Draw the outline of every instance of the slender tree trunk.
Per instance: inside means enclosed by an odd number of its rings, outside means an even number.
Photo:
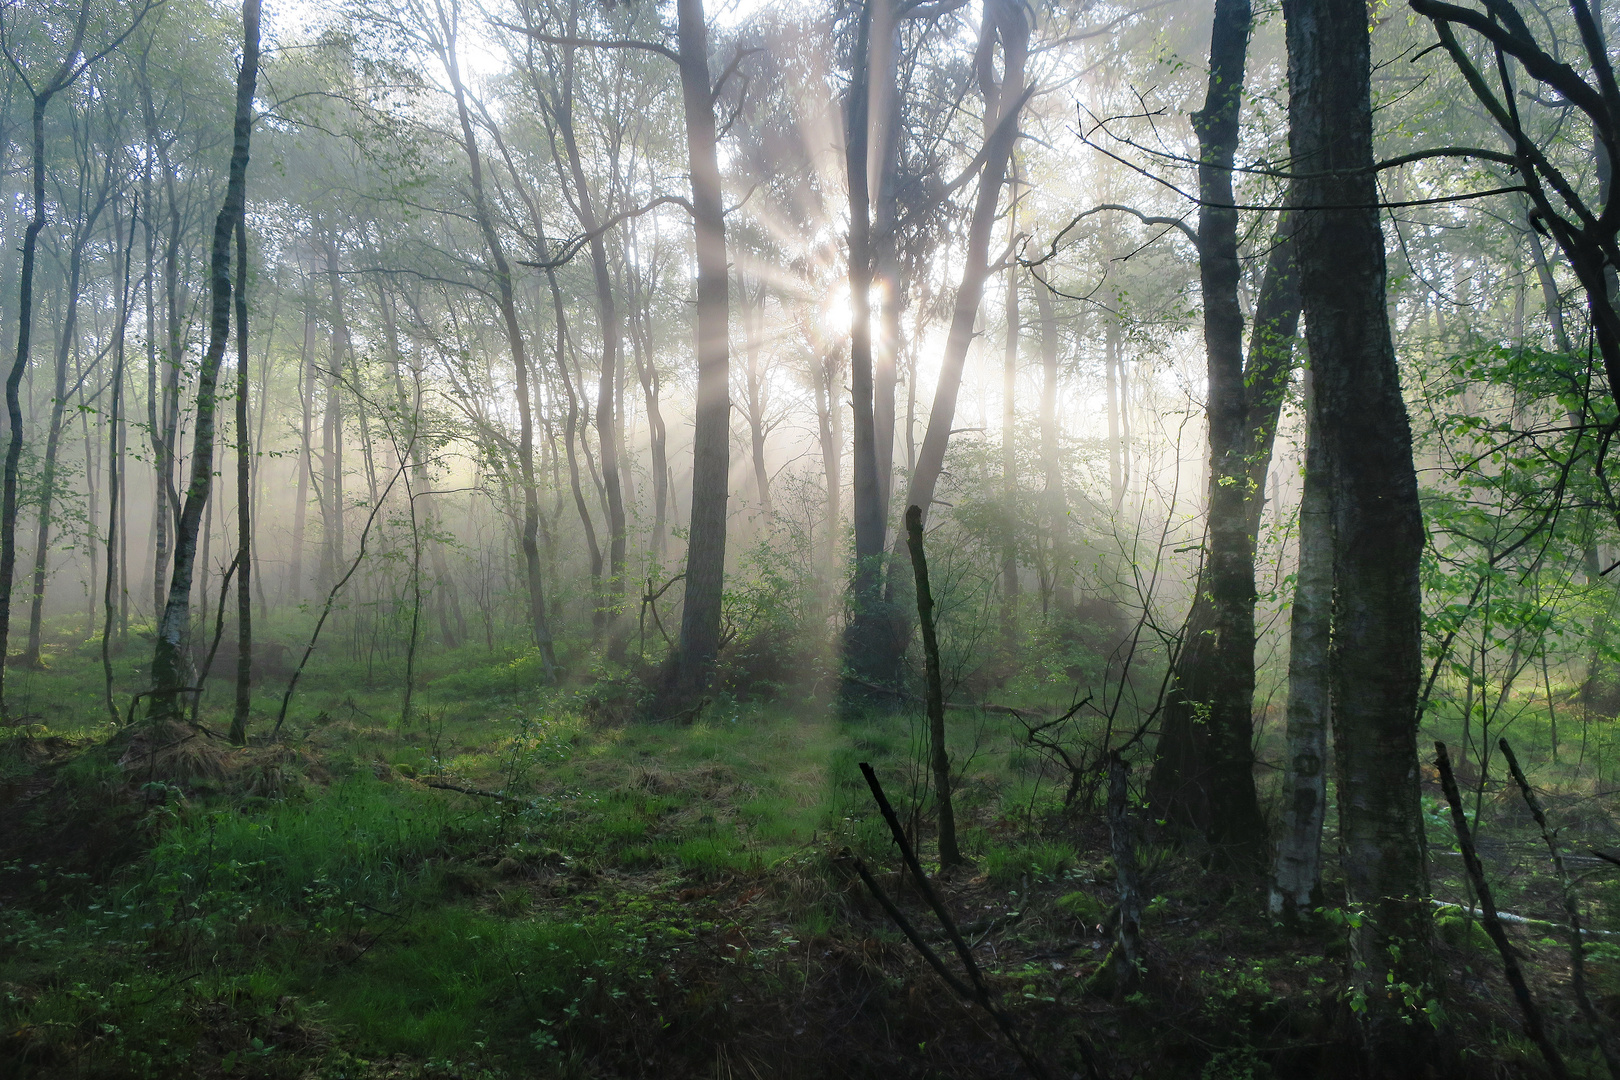
[[[564,445],[568,468],[571,493],[586,536],[592,581],[593,608],[600,591],[603,558],[582,486],[575,439],[579,428],[580,411],[577,396],[573,387],[566,355],[567,322],[560,289],[557,283],[554,270],[548,269],[547,274],[553,305],[556,328],[556,362],[568,399],[568,409],[564,431]]]
[[[457,49],[457,28],[448,15],[441,24],[444,35],[442,60],[450,80],[468,164],[476,219],[489,256],[497,290],[497,300],[513,361],[520,427],[518,466],[525,499],[521,540],[528,595],[528,615],[534,640],[541,655],[545,679],[552,683],[557,678],[557,664],[545,598],[538,541],[539,505],[533,457],[534,431],[530,375],[526,346],[516,310],[510,268],[500,236],[496,230],[484,189],[483,165],[461,77]]]
[[[122,509],[123,477],[121,457],[126,336],[131,298],[130,293],[131,261],[134,239],[134,220],[139,208],[137,203],[132,209],[128,244],[123,244],[122,221],[118,219],[117,238],[122,251],[121,280],[117,323],[114,335],[114,358],[110,390],[107,467],[108,508],[108,532],[105,551],[106,565],[103,600],[104,618],[101,639],[101,649],[106,707],[111,721],[115,726],[123,720],[114,699],[114,682],[111,658],[111,640],[115,617],[114,600],[123,564],[119,557],[122,540]]]
[[[250,584],[252,564],[252,529],[251,448],[249,422],[249,350],[247,288],[247,232],[244,202],[235,224],[237,268],[235,299],[237,362],[237,376],[235,412],[236,439],[237,523],[236,583],[238,606],[238,650],[233,717],[229,739],[235,745],[244,745],[252,700],[252,594]]]
[[[1045,282],[1035,277],[1032,290],[1036,301],[1040,335],[1043,381],[1040,414],[1041,453],[1052,558],[1052,587],[1053,605],[1059,616],[1068,616],[1075,610],[1072,567],[1074,560],[1068,537],[1068,508],[1064,483],[1057,409],[1059,382],[1059,348],[1057,319],[1050,291]]]
[[[1291,616],[1286,738],[1287,746],[1282,796],[1282,827],[1277,846],[1270,902],[1271,914],[1292,920],[1303,917],[1320,905],[1321,835],[1326,806],[1327,737],[1330,723],[1329,657],[1333,575],[1332,524],[1329,486],[1317,419],[1308,415],[1304,489],[1299,510],[1298,568]],[[1307,400],[1313,396],[1310,375],[1307,371]]]
[[[84,221],[76,224],[69,255],[68,275],[61,332],[55,359],[52,402],[41,474],[41,489],[37,523],[27,644],[19,663],[27,667],[38,667],[41,662],[41,643],[43,604],[47,575],[50,536],[57,496],[58,457],[66,412],[68,363],[76,342],[80,290],[82,285],[83,248],[106,202],[111,177]]]
[[[1334,543],[1332,706],[1346,903],[1361,916],[1351,935],[1352,977],[1368,1002],[1360,1016],[1370,1053],[1369,1074],[1411,1075],[1413,1046],[1428,1029],[1391,987],[1414,986],[1421,1001],[1433,993],[1432,928],[1416,743],[1422,650],[1419,563],[1424,541],[1409,427],[1388,320],[1386,270],[1371,135],[1369,28],[1361,0],[1285,0],[1290,83],[1291,152],[1300,206],[1326,208],[1301,211],[1297,249],[1322,448],[1329,470]]]
[[[181,516],[169,594],[156,637],[152,667],[151,717],[179,719],[183,714],[180,695],[190,680],[185,641],[190,619],[190,600],[197,534],[211,492],[214,457],[216,382],[230,327],[232,291],[230,272],[232,232],[243,212],[259,54],[259,0],[243,0],[244,56],[238,76],[232,150],[226,196],[215,224],[211,254],[212,303],[209,342],[199,373],[191,475]]]
[[[943,688],[933,602],[923,541],[922,509],[914,505],[907,510],[905,520],[909,551],[913,568],[919,620],[925,656],[925,695],[930,737],[930,758],[937,806],[939,855],[942,866],[962,865],[966,862],[959,849],[956,835],[949,756],[947,747]]]
[[[1109,449],[1111,508],[1117,520],[1122,510],[1126,488],[1125,463],[1125,438],[1123,428],[1123,389],[1120,374],[1122,370],[1121,339],[1118,313],[1109,313],[1106,318],[1104,353]]]
[[[637,375],[642,387],[647,416],[654,505],[654,526],[649,542],[649,550],[655,560],[661,561],[665,553],[668,509],[667,431],[660,404],[661,389],[649,332],[651,314],[647,305],[651,287],[642,287],[637,273],[633,268],[630,277],[632,291],[630,324]]]
[[[692,192],[697,273],[697,387],[692,498],[677,683],[679,696],[690,699],[708,689],[718,659],[725,558],[729,465],[729,350],[727,341],[729,310],[726,240],[713,94],[708,62],[708,34],[702,0],[677,0],[679,64]]]
[[[824,519],[825,551],[824,556],[829,582],[836,581],[839,575],[842,557],[840,520],[842,433],[839,419],[842,414],[838,401],[838,392],[841,385],[838,369],[841,357],[834,351],[828,350],[813,358],[812,379],[818,425],[818,440],[821,451],[826,490]]]
[[[6,381],[6,400],[9,435],[3,475],[3,492],[0,496],[0,716],[6,715],[3,694],[16,555],[17,499],[18,473],[23,444],[23,420],[19,394],[22,379],[29,366],[33,313],[33,281],[39,235],[46,222],[45,183],[45,113],[51,99],[74,80],[82,68],[76,68],[89,14],[88,0],[82,0],[66,57],[49,82],[32,95],[31,137],[32,215],[25,230],[20,273],[18,338],[15,359]]]
[[[314,328],[313,314],[307,302],[304,311],[304,332],[300,364],[301,390],[301,440],[297,468],[290,573],[290,593],[295,604],[302,600],[304,580],[303,564],[309,491],[313,474],[312,434],[315,369],[312,359]]]
[[[1030,31],[1023,8],[1012,0],[996,0],[985,7],[979,45],[981,89],[986,100],[985,141],[978,190],[970,225],[961,281],[957,292],[932,409],[905,504],[922,508],[925,523],[943,467],[965,362],[972,339],[988,270],[989,244],[1007,166],[1018,135],[1018,119],[1027,98],[1023,77]],[[999,37],[1004,59],[1003,79],[998,87],[992,79],[989,57]]]
[[[609,622],[610,650],[621,650],[625,640],[616,625],[622,603],[627,545],[627,532],[620,472],[617,403],[616,391],[621,363],[622,337],[618,308],[615,301],[605,242],[599,228],[598,215],[579,152],[573,121],[573,48],[565,47],[563,87],[553,109],[574,187],[574,203],[581,229],[592,237],[588,245],[603,343],[596,416],[601,471],[607,506],[608,574],[604,599]]]
[[[863,0],[852,61],[852,80],[846,104],[846,167],[850,212],[848,249],[851,320],[852,477],[855,544],[850,617],[845,634],[844,663],[857,680],[845,687],[846,696],[861,700],[865,695],[859,684],[890,684],[898,678],[898,652],[889,623],[882,613],[882,570],[886,533],[877,458],[871,296],[873,265],[871,218],[871,93],[874,8],[886,0]]]
[[[323,541],[321,579],[323,587],[327,587],[337,576],[345,562],[345,540],[344,536],[346,503],[344,468],[343,398],[341,379],[351,345],[342,280],[338,263],[339,254],[336,238],[329,232],[325,238],[326,273],[331,304],[329,361],[325,376],[325,417],[323,427]]]
[[[1017,630],[1016,623],[1019,589],[1016,515],[1020,507],[1016,434],[1016,395],[1020,325],[1018,290],[1018,266],[1006,267],[1006,290],[1004,307],[1006,337],[1003,361],[1002,442],[1002,490],[1003,502],[1002,541],[1002,594],[1001,617],[1003,645],[1009,657],[1013,656],[1017,647]],[[1009,214],[1009,237],[1017,236],[1016,181],[1010,178],[1008,186],[1009,201],[1015,207]]]
[[[770,482],[766,459],[766,440],[768,432],[766,372],[762,354],[765,292],[762,285],[756,297],[750,298],[739,274],[738,293],[743,299],[742,321],[745,341],[745,375],[746,419],[749,426],[751,458],[759,506],[768,521],[771,514]]]

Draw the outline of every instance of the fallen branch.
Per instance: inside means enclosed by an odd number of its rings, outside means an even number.
[[[855,860],[857,871],[880,904],[929,963],[945,980],[952,990],[965,1000],[978,1005],[989,1014],[1032,1075],[1039,1080],[1045,1080],[1052,1075],[1043,1062],[1024,1046],[1009,1016],[996,1003],[995,994],[986,981],[956,923],[930,883],[902,826],[870,764],[862,762],[859,766],[907,866],[911,871],[919,891],[935,915],[958,954],[971,986],[950,972],[916,932],[859,861]]]
[[[1545,920],[1527,917],[1504,911],[1498,911],[1497,916],[1503,923],[1533,927],[1557,929],[1562,928],[1560,924]],[[1455,909],[1477,918],[1482,918],[1483,914],[1479,907],[1435,898],[1430,900],[1434,907],[1445,909]],[[1609,931],[1583,927],[1581,931],[1583,936],[1613,936],[1620,937],[1620,931]]]
[[[1505,975],[1525,1021],[1526,1032],[1537,1045],[1554,1075],[1562,1080],[1568,1077],[1567,1067],[1545,1029],[1540,1013],[1531,996],[1514,952],[1508,940],[1494,901],[1494,897],[1477,854],[1445,743],[1436,741],[1436,761],[1446,799],[1451,809],[1454,827],[1465,866],[1479,898],[1482,911],[1482,924],[1501,956]]]
[[[1561,851],[1549,826],[1544,812],[1517,760],[1506,738],[1499,738],[1499,745],[1526,804],[1539,828],[1559,879],[1570,935],[1571,985],[1578,1004],[1613,1080],[1620,1080],[1620,1060],[1609,1045],[1605,1023],[1600,1019],[1586,987],[1584,953],[1578,901]]]
[[[468,795],[517,804],[533,808],[538,805],[532,801],[519,798],[500,793],[471,788],[445,782],[435,781],[419,781],[424,786]]]

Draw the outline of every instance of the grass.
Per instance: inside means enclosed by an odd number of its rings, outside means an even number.
[[[12,804],[0,826],[0,851],[20,851],[18,837],[47,838],[0,869],[0,1067],[19,1077],[296,1077],[684,1075],[993,1074],[1011,1067],[1007,1049],[948,994],[866,897],[847,860],[858,853],[926,929],[857,765],[872,762],[927,860],[933,848],[920,717],[835,715],[824,700],[790,708],[724,700],[692,724],[623,722],[604,705],[623,689],[619,674],[559,691],[533,686],[525,656],[473,649],[430,661],[408,726],[378,664],[324,662],[294,706],[283,743],[221,753],[220,776],[127,777],[98,708],[99,656],[65,651],[25,679],[40,718],[0,761]],[[1095,817],[1060,805],[1067,778],[1022,745],[1009,717],[950,714],[963,843],[975,867],[940,882],[960,921],[986,937],[981,962],[1045,1054],[1071,1068],[1075,1032],[1106,1041],[1115,1064],[1145,1076],[1290,1074],[1285,1061],[1321,1062],[1340,1036],[1327,1024],[1343,994],[1343,950],[1332,931],[1294,938],[1256,919],[1251,883],[1207,872],[1191,854],[1143,842],[1151,900],[1144,925],[1159,983],[1139,1000],[1108,1003],[1087,995],[1106,950],[1114,900],[1106,830]],[[1475,925],[1448,915],[1439,921],[1447,957],[1476,982],[1496,979]],[[1507,999],[1463,984],[1473,1032],[1515,1029]],[[1612,725],[1587,731],[1592,763],[1534,776],[1578,794],[1599,781],[1596,749],[1613,739]],[[1502,895],[1532,915],[1546,899],[1546,875],[1503,865]],[[1539,930],[1521,943],[1543,991],[1558,994],[1560,948]],[[1607,948],[1594,958],[1594,982],[1620,1002],[1620,967]],[[1509,735],[1534,746],[1546,712],[1521,711]],[[1592,915],[1620,926],[1620,889],[1610,889]],[[1493,792],[1488,817],[1516,829],[1511,800]],[[1499,1038],[1489,1060],[1514,1068],[1520,1048]],[[1454,740],[1443,712],[1430,721]]]

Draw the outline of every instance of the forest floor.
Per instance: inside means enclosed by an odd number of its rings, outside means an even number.
[[[921,721],[909,715],[840,719],[824,699],[766,706],[715,704],[693,723],[642,724],[616,716],[611,680],[559,693],[522,688],[521,665],[446,661],[403,727],[396,692],[353,677],[316,680],[282,735],[239,749],[185,726],[117,730],[100,718],[99,658],[64,654],[51,673],[13,676],[13,692],[32,694],[41,714],[0,745],[0,1073],[8,1077],[825,1077],[981,1077],[1022,1075],[1019,1061],[985,1013],[957,999],[894,928],[852,869],[858,855],[944,954],[951,951],[908,881],[856,765],[872,762],[928,858],[933,835],[921,815]],[[1146,974],[1129,995],[1107,977],[1115,880],[1101,810],[1062,806],[1063,785],[1007,715],[952,712],[964,848],[975,865],[936,881],[1020,1036],[1057,1076],[1228,1078],[1350,1076],[1342,919],[1330,898],[1314,929],[1286,929],[1265,918],[1259,881],[1206,870],[1198,852],[1144,840]],[[1445,990],[1425,1006],[1455,1047],[1458,1076],[1536,1076],[1543,1069],[1477,923],[1453,910],[1440,913]],[[1484,845],[1504,910],[1555,919],[1560,899],[1532,827],[1501,788],[1484,789],[1498,827]],[[1568,946],[1556,925],[1528,922],[1510,928],[1576,1076],[1604,1075],[1568,989]],[[1616,841],[1615,799],[1579,776],[1548,797],[1574,852]],[[1437,790],[1425,791],[1437,894],[1465,900]],[[1620,1026],[1620,937],[1604,937],[1587,965],[1600,1010]],[[1580,861],[1589,918],[1620,932],[1620,887]]]

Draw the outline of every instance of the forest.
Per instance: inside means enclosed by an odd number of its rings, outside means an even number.
[[[1609,454],[1620,436],[1620,55],[1597,0],[234,0],[0,0],[0,995],[0,1076],[130,1078],[1031,1077],[1035,1080],[1620,1077],[1620,499]]]

